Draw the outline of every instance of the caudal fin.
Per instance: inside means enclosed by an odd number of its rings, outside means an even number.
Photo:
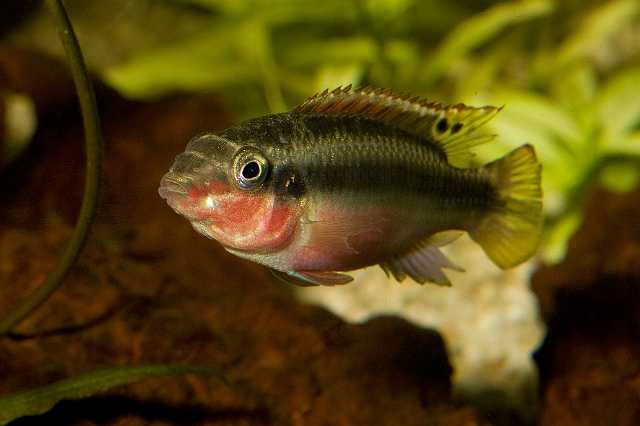
[[[485,216],[478,223],[470,232],[470,236],[481,246],[492,261],[503,269],[515,266],[530,258],[535,252],[539,243],[541,234],[542,214],[541,166],[536,157],[534,149],[531,145],[525,145],[516,149],[504,157],[486,165],[485,169],[493,175],[498,189],[498,200],[495,207]]]

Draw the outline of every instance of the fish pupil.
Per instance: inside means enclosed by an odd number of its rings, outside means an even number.
[[[241,172],[243,177],[246,179],[253,179],[259,176],[260,172],[260,165],[255,161],[251,161],[246,164],[243,167]]]

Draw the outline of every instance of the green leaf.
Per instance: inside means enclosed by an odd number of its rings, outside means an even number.
[[[249,0],[236,0],[232,1],[224,0],[164,0],[168,2],[189,5],[195,5],[216,11],[220,11],[226,14],[235,15],[245,12],[250,8],[252,2]]]
[[[420,63],[421,54],[417,42],[403,39],[391,39],[386,42],[384,48],[384,53],[386,57],[391,65],[392,73],[388,68],[384,70],[385,85],[399,89],[406,88],[415,87],[415,77],[418,73],[418,67]],[[376,75],[372,73],[372,82],[376,84],[381,85],[378,80],[373,79]]]
[[[556,66],[562,66],[572,61],[578,60],[607,48],[608,47],[604,46],[609,38],[618,31],[636,15],[640,10],[640,2],[637,0],[617,0],[619,1],[607,2],[586,16],[578,30],[559,47],[556,58]],[[550,70],[555,69],[551,65]]]
[[[263,88],[266,100],[271,112],[281,112],[287,109],[284,101],[280,84],[279,75],[272,51],[271,34],[262,21],[255,19],[244,24],[242,44],[239,46],[242,50],[245,61],[252,65],[257,69]]]
[[[375,42],[368,37],[360,36],[346,37],[327,38],[320,40],[304,37],[297,40],[285,39],[278,43],[274,50],[279,53],[278,57],[290,67],[315,69],[319,64],[348,64],[358,62],[371,62],[376,56],[376,49]]]
[[[493,48],[484,55],[474,58],[468,62],[465,70],[459,74],[458,81],[456,85],[457,99],[470,99],[480,92],[487,90],[491,91],[496,90],[492,87],[499,77],[500,73],[504,68],[505,64],[513,55],[513,51],[518,49],[519,46],[514,38],[506,38],[497,42]],[[497,103],[502,104],[502,99]]]
[[[370,12],[376,19],[385,20],[393,20],[401,18],[405,15],[410,6],[414,3],[415,0],[367,0],[366,3]]]
[[[640,156],[640,131],[638,131],[629,133],[618,139],[616,143],[612,146],[607,147],[605,151],[607,154],[634,157]]]
[[[554,225],[549,228],[545,234],[544,243],[542,247],[542,255],[545,261],[552,263],[559,263],[565,256],[570,238],[578,229],[582,223],[582,215],[580,209],[572,209],[561,217]]]
[[[212,368],[175,365],[146,365],[148,366],[120,367],[98,370],[82,375],[62,380],[47,386],[25,391],[0,398],[0,425],[4,425],[12,421],[25,416],[32,416],[42,414],[50,410],[55,404],[65,399],[82,399],[107,390],[111,388],[153,377],[186,374],[211,375],[215,376],[224,381],[218,370]]]
[[[353,23],[357,21],[357,12],[354,7],[348,6],[342,1],[328,1],[314,2],[312,7],[306,1],[276,0],[256,0],[251,8],[253,16],[262,19],[270,25],[275,26],[294,23],[333,25],[340,23]]]
[[[592,157],[588,149],[590,140],[571,115],[557,105],[550,99],[543,96],[517,90],[505,89],[495,89],[493,96],[485,101],[494,104],[504,104],[504,108],[497,117],[488,124],[488,128],[497,134],[499,143],[487,144],[487,148],[495,151],[481,158],[488,160],[506,154],[500,145],[505,146],[510,150],[525,143],[531,143],[535,147],[537,155],[544,167],[543,178],[543,190],[545,196],[550,195],[564,199],[566,192],[575,186],[591,163]],[[488,151],[484,148],[481,154]]]
[[[640,177],[640,171],[636,165],[626,164],[618,164],[605,167],[600,173],[599,179],[601,184],[607,189],[618,192],[627,192],[633,189],[637,186],[638,180]]]
[[[508,26],[543,16],[552,12],[555,4],[549,0],[528,0],[497,4],[489,9],[466,20],[454,28],[424,65],[423,72],[423,81],[428,83],[438,78],[450,65],[470,51],[496,36]]]
[[[604,135],[607,145],[614,145],[620,142],[626,133],[640,123],[640,67],[635,67],[620,72],[608,81],[602,90],[596,105],[601,126],[604,130]]]
[[[574,66],[568,67],[565,71],[555,74],[550,82],[554,97],[562,106],[566,111],[570,111],[576,119],[583,127],[591,126],[593,105],[593,100],[597,91],[597,80],[596,73],[592,66],[585,63],[579,63]]]
[[[573,141],[581,139],[581,130],[571,115],[561,108],[555,105],[551,99],[529,92],[513,90],[497,90],[494,95],[495,99],[499,99],[505,106],[505,115],[513,116],[527,124],[528,127],[539,129],[547,132],[561,140],[566,141]]]
[[[165,93],[186,90],[209,90],[233,85],[239,82],[256,81],[259,77],[259,68],[247,65],[254,59],[246,51],[246,47],[243,43],[246,34],[242,33],[242,27],[228,23],[215,25],[215,29],[178,42],[173,45],[160,48],[137,56],[129,62],[109,68],[104,73],[104,79],[121,93],[132,98],[156,97]]]
[[[307,2],[284,0],[164,0],[176,3],[196,5],[223,14],[228,18],[236,18],[259,19],[270,25],[278,25],[303,22],[310,23],[321,23],[345,21],[353,21],[357,18],[353,7],[345,7],[344,2],[332,1],[317,2],[310,8]]]
[[[360,83],[363,72],[363,67],[357,64],[346,64],[341,66],[325,66],[321,68],[316,75],[315,84],[312,92],[318,92],[327,89],[331,90],[339,86],[343,86],[351,84],[357,87]]]
[[[558,190],[569,187],[579,174],[582,163],[577,161],[579,148],[579,142],[583,140],[581,130],[570,115],[560,108],[554,105],[551,100],[539,95],[514,90],[498,89],[493,94],[490,103],[503,103],[505,106],[502,112],[488,125],[499,135],[499,140],[511,149],[528,142],[534,145],[541,161],[545,166],[545,189]],[[569,163],[572,167],[567,171]]]
[[[488,144],[477,149],[480,158],[485,162],[503,156],[509,151],[525,143],[530,143],[534,146],[539,159],[543,165],[543,190],[545,197],[550,194],[564,194],[568,189],[572,188],[582,175],[588,164],[579,161],[576,155],[565,150],[557,148],[557,139],[544,129],[538,127],[516,115],[510,114],[505,110],[488,125],[498,135],[496,143]]]

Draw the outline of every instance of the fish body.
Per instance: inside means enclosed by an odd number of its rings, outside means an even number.
[[[442,268],[461,269],[442,255],[439,248],[467,231],[500,267],[510,267],[533,255],[539,237],[541,217],[540,168],[532,148],[527,145],[484,167],[468,167],[472,147],[491,140],[491,136],[479,135],[474,131],[500,111],[493,107],[472,108],[460,104],[449,106],[398,96],[383,90],[341,88],[314,96],[292,111],[253,119],[216,135],[207,133],[193,139],[162,180],[159,193],[175,211],[187,218],[198,232],[221,243],[231,253],[267,266],[290,280],[310,285],[331,285],[348,283],[352,278],[340,272],[377,264],[400,281],[408,276],[419,282],[449,283]]]

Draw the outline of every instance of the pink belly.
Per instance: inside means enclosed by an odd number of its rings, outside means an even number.
[[[411,224],[406,216],[386,207],[374,207],[351,209],[342,207],[334,208],[324,207],[316,210],[313,219],[304,225],[297,244],[292,245],[289,255],[289,262],[292,270],[303,271],[341,271],[352,270],[379,263],[400,251],[405,250],[420,239],[420,232],[415,232],[416,227]]]

